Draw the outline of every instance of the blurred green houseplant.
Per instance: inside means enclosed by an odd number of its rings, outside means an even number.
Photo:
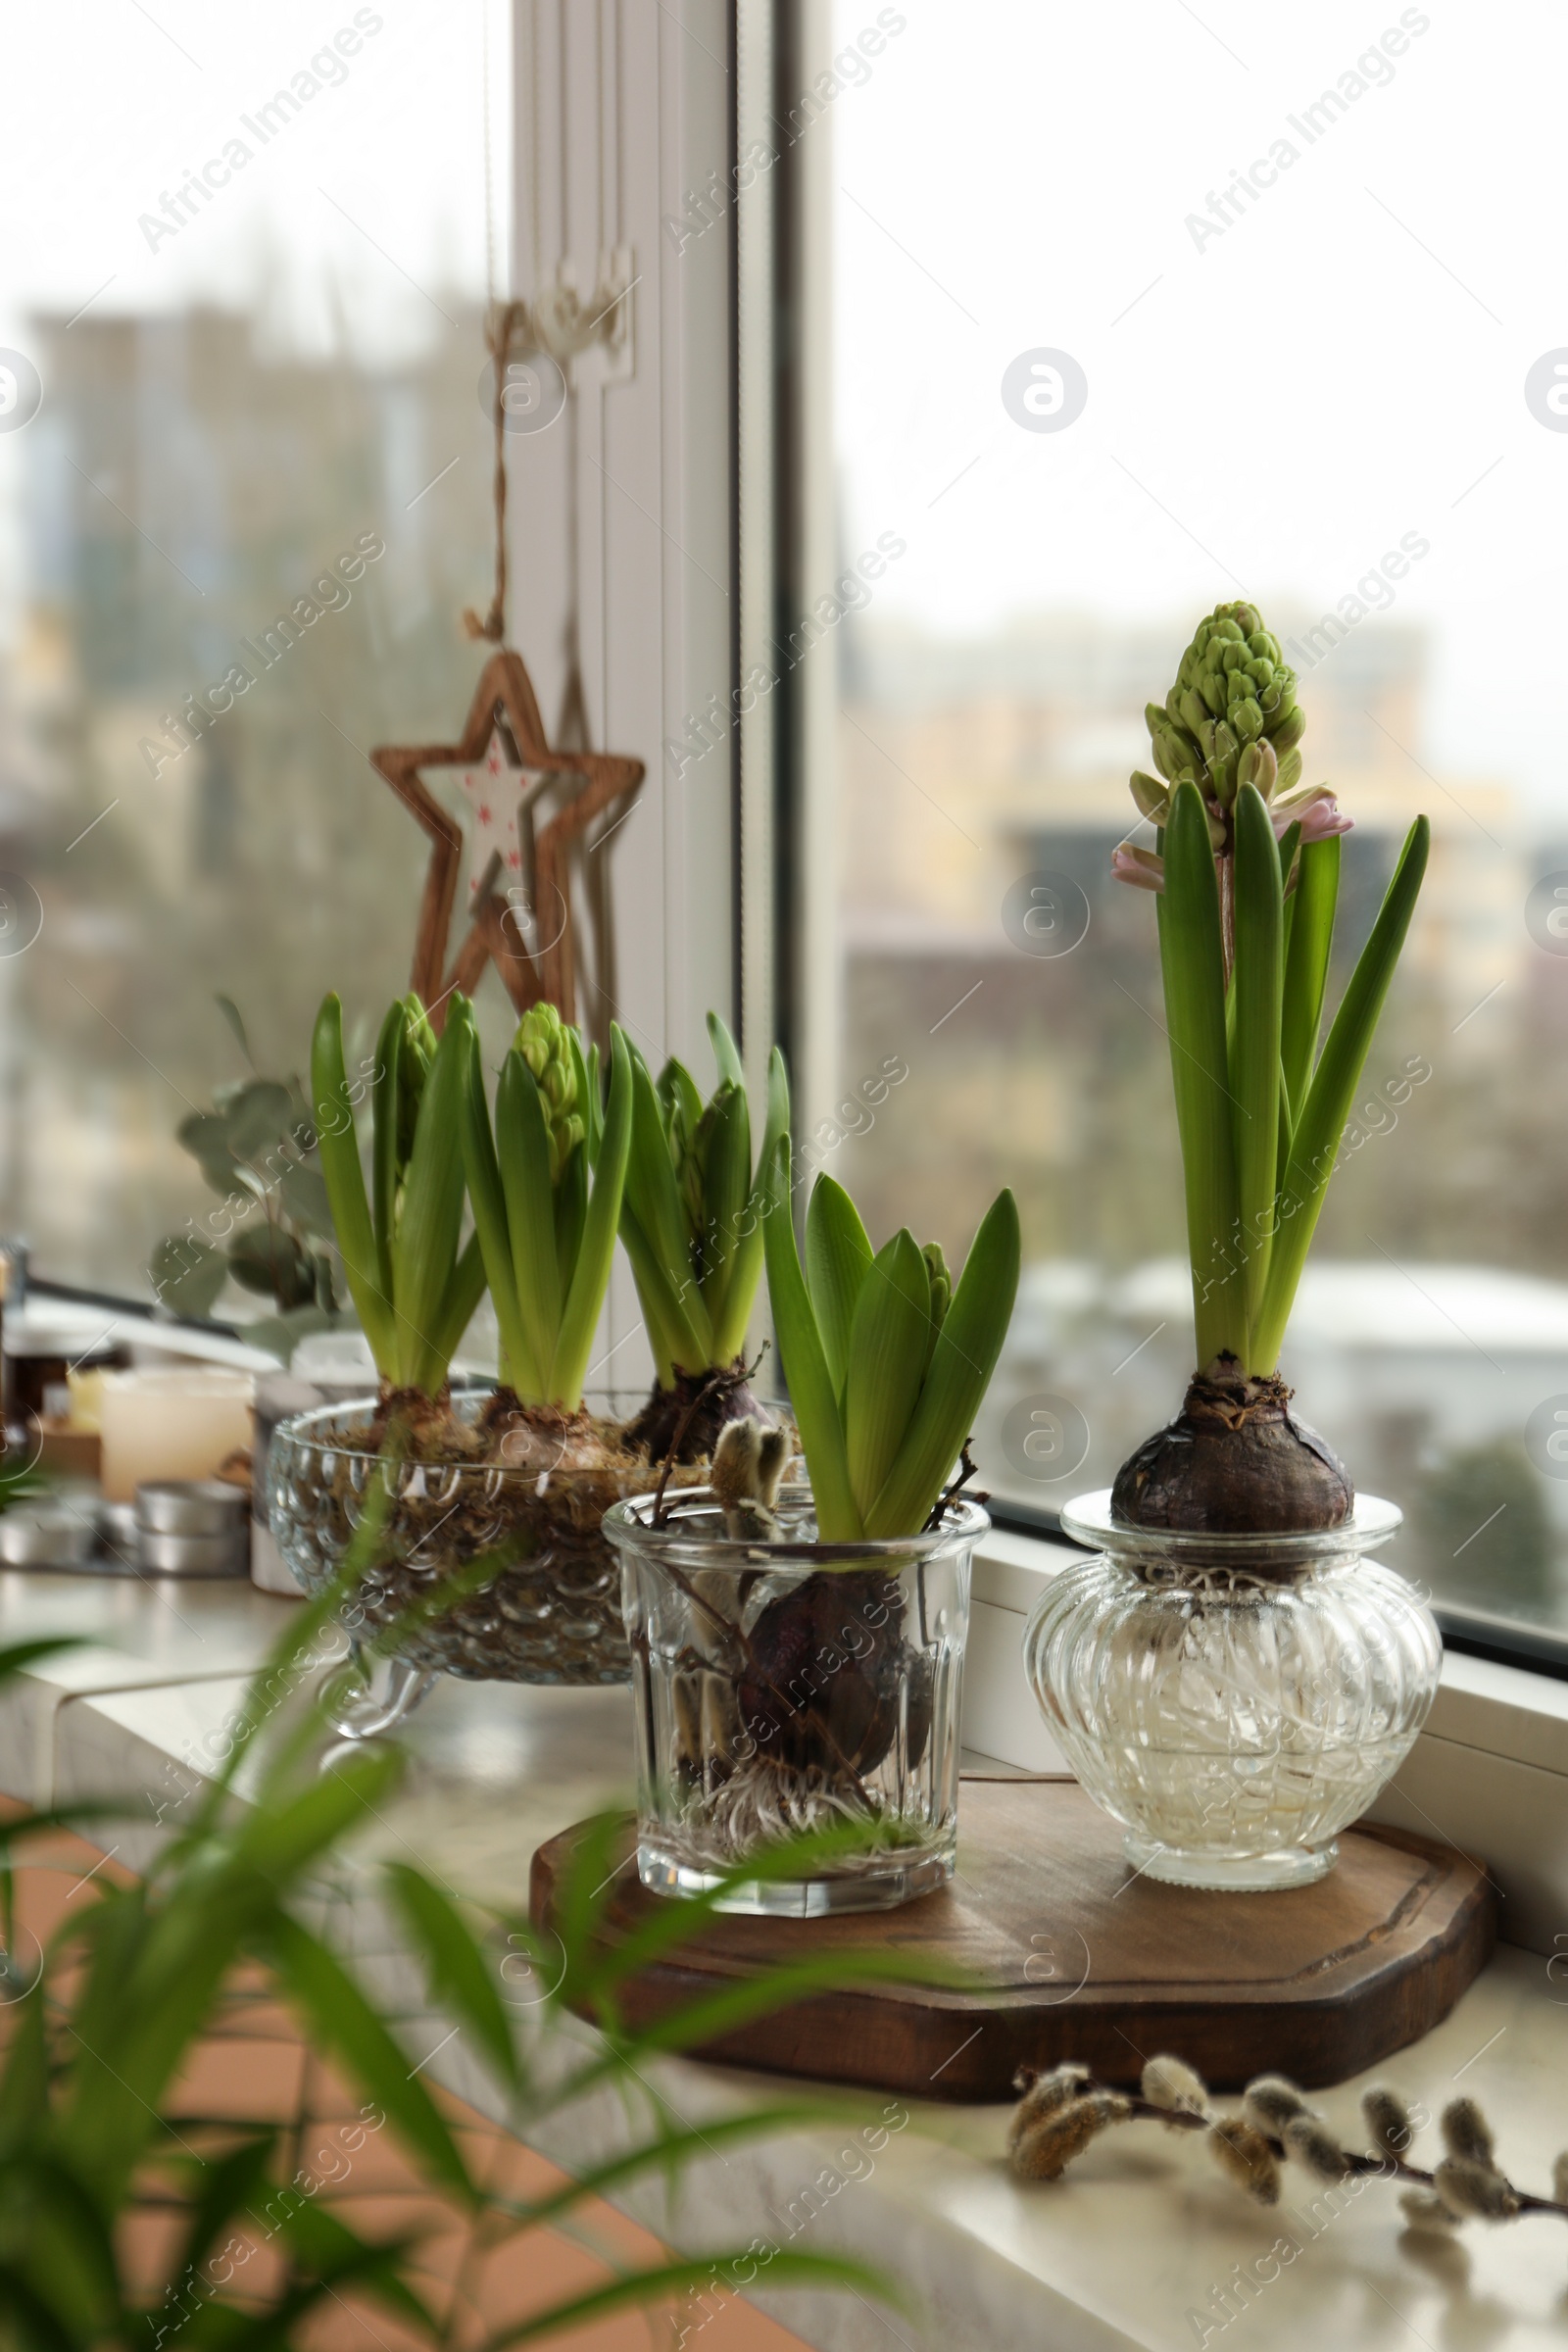
[[[822,2104],[777,2103],[690,2129],[647,2085],[650,2066],[822,1984],[817,1960],[726,1990],[642,2031],[623,2024],[619,1995],[639,1962],[688,1936],[718,1896],[662,1906],[660,1918],[617,1951],[597,1947],[613,1822],[586,1834],[561,1899],[558,1941],[547,1950],[524,1921],[502,1920],[488,1940],[436,1878],[399,1860],[378,1876],[435,2005],[463,2031],[513,2129],[523,2136],[610,2087],[648,2119],[619,2153],[540,2197],[508,2199],[477,2179],[452,2127],[362,1979],[306,1921],[335,1845],[384,1812],[402,1765],[390,1747],[315,1768],[320,1723],[296,1689],[362,1560],[298,1615],[243,1708],[224,1768],[195,1790],[144,1880],[122,1886],[96,1874],[48,1942],[35,1984],[15,1969],[0,2087],[0,2340],[22,2352],[76,2352],[169,2344],[255,2352],[294,2343],[311,2316],[350,2294],[380,2307],[428,2343],[493,2352],[757,2274],[755,2245],[636,2267],[494,2332],[476,2328],[458,2289],[433,2295],[416,2241],[373,2242],[300,2182],[290,2129],[270,2121],[196,2116],[175,2090],[197,2040],[221,2025],[232,1971],[260,1963],[319,2052],[390,2127],[425,2183],[462,2217],[472,2258],[534,2231],[569,2225],[589,2200],[645,2180],[676,2178],[691,2160],[822,2117]],[[64,1808],[0,1827],[0,1891],[10,1952],[14,1865],[54,1829],[114,1817],[108,1806]],[[861,2264],[780,2247],[766,2255],[767,2281],[887,2290]],[[503,1996],[497,1942],[503,1959],[517,1954],[549,1990],[520,2034]],[[0,1684],[60,1645],[36,1641],[0,1653]],[[551,2050],[568,2011],[597,2019],[600,2037]],[[152,2215],[164,2224],[138,2263],[126,2224]],[[897,1974],[887,1955],[871,1952],[844,1964],[856,1975]]]

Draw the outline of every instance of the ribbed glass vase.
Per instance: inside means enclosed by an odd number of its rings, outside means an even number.
[[[1108,1492],[1081,1497],[1062,1511],[1063,1531],[1094,1553],[1054,1577],[1025,1630],[1025,1668],[1047,1722],[1087,1792],[1125,1829],[1128,1859],[1150,1877],[1201,1887],[1260,1889],[1311,1882],[1334,1866],[1339,1834],[1364,1812],[1412,1746],[1436,1692],[1442,1646],[1432,1615],[1406,1580],[1369,1555],[1396,1534],[1402,1514],[1391,1503],[1363,1495],[1343,1527],[1306,1535],[1208,1536],[1126,1527],[1110,1518]]]

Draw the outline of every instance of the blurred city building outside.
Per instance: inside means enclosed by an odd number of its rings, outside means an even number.
[[[294,351],[258,315],[205,307],[148,316],[37,317],[30,325],[50,390],[32,432],[22,524],[26,593],[19,635],[0,666],[0,845],[40,898],[43,930],[27,953],[0,957],[0,1163],[9,1217],[47,1273],[143,1296],[151,1245],[207,1204],[173,1127],[242,1064],[213,1002],[220,989],[236,1001],[269,1066],[300,1069],[322,988],[343,977],[338,940],[347,940],[357,995],[371,1004],[405,987],[425,845],[365,756],[405,729],[438,733],[470,694],[473,659],[457,619],[491,566],[486,424],[476,394],[479,308],[448,293],[454,323],[398,366]]]

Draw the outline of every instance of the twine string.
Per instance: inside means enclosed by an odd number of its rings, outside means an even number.
[[[465,609],[462,619],[468,637],[501,645],[505,638],[508,569],[506,525],[508,489],[505,444],[505,395],[512,349],[529,321],[529,306],[520,300],[490,304],[485,324],[485,343],[493,364],[493,398],[494,465],[492,490],[495,545],[494,592],[488,612],[482,619],[472,609]]]

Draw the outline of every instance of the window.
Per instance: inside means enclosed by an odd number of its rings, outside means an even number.
[[[1565,29],[1540,5],[1510,23],[1534,65],[1490,111],[1467,98],[1498,66],[1491,21],[1393,6],[1366,20],[1134,0],[1114,11],[1048,11],[1001,0],[957,18],[838,0],[812,183],[832,211],[836,577],[796,581],[797,610],[837,602],[836,1172],[858,1196],[878,1241],[902,1221],[960,1253],[1000,1183],[1019,1192],[1028,1270],[983,1440],[984,1478],[1004,1504],[1039,1511],[1097,1485],[1175,1407],[1192,1364],[1181,1196],[1152,903],[1107,878],[1111,846],[1135,832],[1128,770],[1148,763],[1143,704],[1163,698],[1196,619],[1222,599],[1254,597],[1299,671],[1308,777],[1332,779],[1349,814],[1340,939],[1357,949],[1411,817],[1431,815],[1435,850],[1413,935],[1365,1072],[1284,1361],[1302,1411],[1409,1520],[1398,1558],[1446,1603],[1531,1625],[1568,1627],[1568,857],[1552,651],[1568,628],[1568,588],[1548,537],[1568,452],[1568,351],[1544,291],[1561,278],[1551,117]]]
[[[214,1204],[174,1127],[246,1066],[213,1000],[220,991],[238,1004],[265,1070],[299,1071],[320,994],[337,985],[363,1021],[406,985],[425,842],[365,759],[376,742],[442,739],[466,707],[476,663],[457,622],[461,607],[489,601],[489,422],[479,392],[487,256],[506,190],[504,13],[433,5],[218,10],[168,0],[153,12],[97,3],[83,13],[24,12],[10,24],[1,172],[13,236],[0,274],[0,866],[7,870],[0,959],[0,1199],[7,1231],[27,1234],[41,1273],[144,1297],[153,1247]]]

